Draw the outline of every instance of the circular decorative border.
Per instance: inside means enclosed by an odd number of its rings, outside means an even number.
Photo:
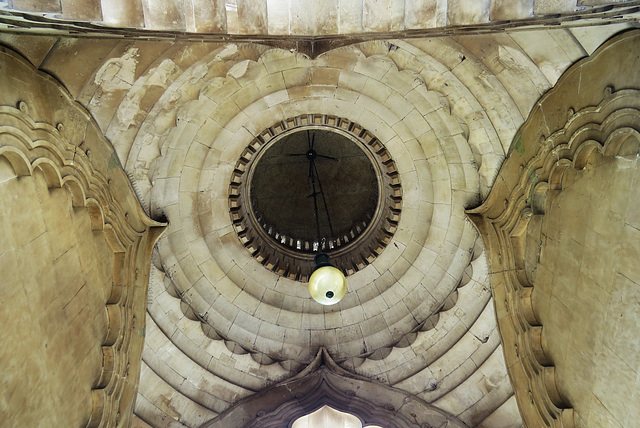
[[[371,227],[383,213],[385,207],[384,170],[373,152],[367,148],[363,142],[340,129],[332,128],[331,131],[351,141],[359,147],[369,160],[375,175],[377,196],[366,213],[366,220],[354,226],[350,231],[335,237],[323,238],[319,241],[300,240],[290,236],[283,235],[262,220],[261,216],[256,210],[256,206],[251,195],[251,190],[255,168],[262,157],[266,152],[283,138],[293,133],[311,129],[319,129],[327,131],[327,127],[315,125],[311,126],[299,126],[285,131],[269,140],[253,158],[248,166],[248,170],[243,181],[241,192],[244,201],[249,202],[250,209],[246,211],[250,218],[251,224],[258,226],[257,231],[265,239],[269,240],[283,252],[294,257],[301,257],[309,261],[320,251],[328,253],[335,257],[350,251],[362,242],[361,236],[369,231]]]
[[[277,123],[261,132],[245,149],[236,163],[229,185],[229,206],[232,223],[241,243],[263,266],[279,275],[298,281],[307,281],[313,270],[313,257],[320,250],[332,256],[332,263],[346,275],[350,275],[362,269],[380,255],[395,233],[400,218],[402,201],[402,190],[396,165],[384,145],[370,132],[355,122],[336,116],[320,114],[308,114],[293,117]],[[257,216],[252,212],[248,195],[252,167],[269,146],[292,132],[311,128],[321,128],[338,133],[354,141],[369,157],[378,178],[378,199],[375,211],[368,225],[362,230],[355,230],[327,242],[318,243],[296,240],[286,236],[280,236],[266,224],[262,224]]]

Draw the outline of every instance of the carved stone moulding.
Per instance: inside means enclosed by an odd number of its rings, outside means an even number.
[[[299,417],[309,414],[326,405],[337,410],[353,414],[365,424],[374,424],[392,428],[415,428],[438,427],[463,428],[468,426],[457,418],[425,402],[412,394],[346,371],[338,366],[331,358],[326,349],[321,348],[313,362],[297,375],[241,400],[212,420],[204,424],[202,428],[242,427],[271,428],[289,426]]]
[[[90,220],[90,232],[101,233],[113,255],[111,260],[112,286],[104,304],[107,322],[100,338],[102,357],[97,377],[91,387],[91,400],[87,427],[106,427],[127,425],[131,417],[139,377],[140,359],[144,337],[145,307],[149,265],[153,246],[166,226],[148,217],[140,205],[111,145],[101,134],[89,114],[74,102],[63,87],[51,76],[37,71],[27,61],[8,49],[0,48],[0,65],[6,78],[19,84],[4,88],[0,109],[0,157],[6,158],[19,180],[29,179],[41,173],[49,189],[65,189],[70,193],[72,206],[77,209],[87,209]],[[41,93],[56,94],[47,99],[36,98]],[[7,105],[13,99],[15,107]]]
[[[603,77],[599,91],[591,91],[591,98],[573,102],[560,91],[571,93],[575,82],[595,71],[588,69],[593,63],[597,64],[598,55],[605,56],[608,47],[619,43],[637,43],[640,33],[636,32],[616,37],[605,44],[593,56],[574,66],[560,79],[558,85],[541,100],[515,138],[509,156],[503,165],[490,195],[480,207],[466,211],[470,218],[482,235],[487,252],[493,296],[507,365],[523,419],[528,426],[545,427],[575,427],[574,410],[562,393],[552,358],[544,347],[543,320],[536,313],[533,302],[536,289],[531,253],[533,246],[539,250],[540,244],[532,241],[541,235],[542,219],[555,197],[584,171],[613,156],[637,156],[640,151],[640,89],[615,89],[607,84],[618,77]],[[540,124],[545,115],[544,107],[554,113],[552,120],[557,124]],[[557,115],[558,105],[577,103],[565,109],[566,115]],[[554,132],[545,132],[544,127],[555,126]]]
[[[102,343],[102,368],[92,390],[92,408],[87,427],[115,426],[127,414],[121,415],[124,409],[131,406],[127,399],[119,400],[132,394],[138,379],[130,380],[131,376],[136,377],[135,362],[138,349],[142,344],[141,338],[133,338],[144,326],[144,310],[144,297],[137,294],[133,285],[145,280],[146,275],[140,275],[139,280],[137,266],[144,266],[145,260],[149,260],[153,244],[163,229],[162,225],[149,219],[141,209],[130,215],[108,188],[115,184],[93,168],[90,158],[90,150],[83,151],[69,144],[60,133],[65,128],[60,124],[56,127],[47,124],[35,123],[28,115],[28,105],[21,101],[18,109],[4,106],[0,107],[0,123],[5,124],[0,132],[0,156],[8,160],[18,177],[32,177],[37,170],[42,173],[49,188],[65,188],[71,195],[73,207],[87,209],[91,222],[91,231],[103,233],[105,240],[113,252],[113,275],[111,292],[105,304],[108,323]],[[157,227],[149,234],[148,227]]]
[[[399,176],[395,163],[386,148],[372,133],[356,123],[344,118],[322,114],[309,114],[290,118],[275,124],[262,132],[248,145],[236,163],[229,185],[229,209],[234,228],[243,246],[266,268],[282,276],[305,282],[313,271],[313,256],[319,252],[324,252],[330,255],[333,264],[347,275],[353,274],[373,261],[390,241],[397,228],[402,208],[402,190]],[[375,182],[369,207],[365,207],[362,217],[355,220],[349,229],[336,232],[333,236],[325,234],[319,239],[287,235],[280,231],[278,225],[264,219],[255,200],[251,193],[253,176],[264,154],[276,144],[294,133],[302,133],[306,131],[319,132],[349,141],[365,154],[375,175]]]

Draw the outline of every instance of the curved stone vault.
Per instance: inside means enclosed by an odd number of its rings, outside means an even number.
[[[313,59],[299,52],[252,43],[95,39],[48,35],[19,36],[0,32],[0,41],[21,53],[34,65],[58,78],[77,101],[86,107],[113,146],[150,217],[170,223],[154,252],[151,268],[143,360],[134,427],[198,427],[210,422],[241,400],[291,378],[313,362],[322,347],[342,370],[410,395],[469,427],[520,427],[522,423],[506,368],[497,325],[483,244],[464,212],[485,200],[516,133],[538,100],[571,64],[592,52],[611,35],[635,24],[626,22],[608,26],[518,31],[450,37],[371,40],[329,50]],[[229,201],[232,180],[255,139],[266,141],[276,132],[318,122],[337,127],[358,125],[374,134],[392,157],[402,190],[401,209],[393,235],[379,255],[348,274],[349,292],[337,306],[322,307],[309,298],[306,284],[253,257],[235,231]]]
[[[413,44],[396,41],[371,43],[333,51],[314,61],[296,53],[245,46],[223,46],[193,65],[165,91],[175,101],[156,114],[148,113],[139,128],[158,131],[169,114],[176,114],[176,124],[169,132],[156,134],[158,152],[149,151],[148,133],[136,135],[128,152],[126,164],[150,166],[136,183],[143,197],[149,198],[153,215],[165,215],[170,224],[166,239],[159,243],[153,285],[155,301],[149,308],[149,324],[169,337],[190,363],[192,380],[198,379],[199,389],[220,392],[201,399],[195,390],[174,378],[165,381],[187,399],[209,409],[200,420],[212,417],[237,399],[290,376],[310,362],[320,345],[345,368],[442,404],[446,411],[461,413],[452,407],[469,390],[464,382],[476,383],[488,377],[494,401],[485,407],[480,390],[465,403],[484,419],[512,394],[501,363],[482,247],[471,224],[464,218],[464,208],[478,204],[482,188],[488,188],[503,153],[500,133],[479,101],[490,91],[480,88],[476,98],[459,78],[443,79],[441,65]],[[402,212],[395,235],[380,256],[349,278],[350,293],[335,307],[325,309],[309,299],[304,284],[268,271],[244,249],[229,222],[228,183],[243,152],[256,135],[273,126],[295,126],[286,119],[309,114],[331,116],[337,115],[362,125],[380,139],[394,160],[403,188]],[[150,346],[145,352],[145,364],[162,378],[170,361]],[[513,123],[513,101],[505,96],[493,118]],[[207,112],[207,117],[195,117],[185,112]],[[177,327],[171,314],[184,314]]]

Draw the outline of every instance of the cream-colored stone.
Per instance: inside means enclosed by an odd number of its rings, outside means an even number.
[[[519,0],[515,1],[503,0],[494,0],[491,2],[490,15],[490,20],[495,21],[510,19],[525,18],[531,16],[533,13],[534,0]]]
[[[437,0],[418,1],[416,0],[409,0],[405,2],[405,11],[404,26],[408,29],[414,29],[424,27],[425,25],[436,27],[436,13],[438,2]]]
[[[447,18],[448,24],[452,25],[469,24],[475,24],[489,21],[489,16],[491,0],[474,1],[462,0],[449,0],[448,3]]]
[[[237,0],[238,32],[242,34],[253,33],[260,33],[264,34],[268,32],[267,4],[267,0],[250,1],[244,0]]]
[[[102,20],[102,15],[99,1],[90,1],[82,3],[67,0],[63,0],[61,3],[62,14],[67,19],[87,20],[96,21]]]
[[[545,33],[537,34],[535,42],[530,39],[531,34],[527,32],[510,35],[520,46],[527,46],[524,49],[527,54],[535,62],[551,84],[555,84],[560,75],[571,64],[571,60],[567,55],[565,50],[559,46],[553,37],[552,30]]]
[[[535,0],[534,4],[534,8],[533,13],[539,15],[544,14],[557,13],[568,12],[572,11],[576,9],[576,0],[548,1],[550,0]]]
[[[142,3],[145,20],[145,27],[156,30],[167,29],[185,29],[184,16],[181,3],[180,8],[177,3],[171,0],[163,0],[156,2],[151,2],[147,0],[143,0]]]
[[[286,378],[309,362],[318,346],[326,346],[331,354],[357,361],[366,350],[377,354],[352,370],[364,376],[385,380],[440,404],[472,426],[518,426],[520,422],[508,389],[500,383],[490,392],[487,381],[497,369],[493,359],[499,354],[495,332],[483,343],[485,333],[495,331],[485,314],[493,315],[486,266],[459,290],[455,305],[431,319],[464,276],[475,239],[462,210],[485,198],[514,135],[541,95],[564,69],[606,38],[590,33],[587,26],[577,43],[566,31],[497,34],[366,42],[333,50],[314,61],[303,55],[249,43],[223,46],[190,41],[117,43],[112,53],[105,42],[88,55],[89,43],[43,43],[45,54],[25,53],[28,58],[48,57],[44,68],[62,80],[81,103],[86,103],[118,150],[151,212],[169,217],[171,236],[160,244],[156,264],[172,277],[179,291],[165,292],[161,281],[150,295],[152,316],[158,323],[150,348],[147,372],[136,410],[152,426],[164,426],[177,417],[184,425],[199,426],[251,392]],[[233,232],[227,198],[229,182],[236,160],[257,134],[287,118],[310,112],[344,117],[361,124],[387,145],[399,171],[403,190],[403,208],[397,233],[374,263],[350,277],[349,293],[337,307],[323,308],[309,301],[304,283],[280,278],[251,257]],[[580,284],[587,290],[578,303],[593,308],[626,287],[613,280],[615,264],[600,264],[598,257],[620,241],[626,277],[633,276],[635,232],[619,220],[635,216],[631,203],[625,210],[598,210],[627,196],[630,185],[625,191],[598,187],[594,194],[608,196],[592,210],[580,195],[566,218],[588,215],[591,221],[548,226],[576,242],[566,247],[548,241],[546,255],[571,253],[560,262],[536,270],[538,315],[559,324],[589,324],[591,319],[561,315]],[[297,3],[264,1],[259,11],[230,0],[226,31],[259,34],[322,34],[362,32],[363,9],[366,24],[395,29],[445,25],[447,1],[419,5],[408,2],[366,4],[340,1],[303,7]],[[106,263],[83,258],[96,242],[66,234],[47,249],[59,257],[58,281],[77,283],[73,270],[84,271],[91,282],[110,272]],[[6,242],[22,242],[32,254],[45,255],[40,244],[49,228],[68,229],[76,207],[55,218],[32,217],[34,224],[0,220],[5,229],[19,229]],[[633,323],[633,319],[607,324],[620,338],[606,344],[626,365],[632,365],[633,342],[623,340]],[[558,361],[602,339],[577,328],[550,340],[550,344],[571,346]],[[527,18],[526,1],[509,6],[494,0],[489,11],[502,19]],[[448,1],[450,18],[486,20],[475,5]],[[254,355],[231,353],[222,340],[210,340],[202,331],[197,317],[202,316],[237,349],[257,351]],[[188,16],[189,2],[170,2],[184,18],[181,29],[208,23],[206,13]],[[615,402],[604,403],[580,419],[601,425],[617,411]],[[410,346],[393,348],[394,344],[427,319],[431,320]],[[81,313],[80,300],[90,299],[83,288],[67,307],[68,314]],[[585,276],[571,282],[571,274],[553,273],[564,266],[579,269]],[[13,249],[1,254],[3,267],[17,263]],[[549,128],[566,112],[548,111]],[[596,380],[584,376],[576,388],[585,389]],[[592,400],[570,397],[575,409]],[[246,26],[255,17],[267,17],[252,29]],[[69,141],[78,145],[82,140],[74,130]],[[170,17],[147,15],[166,25]],[[291,14],[306,13],[302,20],[289,21]],[[571,383],[580,376],[575,371],[564,379]],[[434,376],[442,382],[429,392]],[[578,257],[582,245],[592,254]],[[78,289],[64,289],[66,300]],[[608,234],[627,237],[619,240],[605,238]],[[121,15],[136,11],[133,3]],[[3,44],[18,45],[3,36]],[[233,8],[241,9],[242,24]],[[105,291],[111,284],[98,281]],[[277,358],[282,364],[265,364]],[[74,240],[77,248],[66,251]]]
[[[362,2],[362,21],[363,29],[371,31],[386,32],[401,30],[403,25],[405,10],[404,0],[395,0],[385,1],[371,0]]]
[[[339,31],[339,22],[338,18],[342,12],[339,6],[341,0],[330,0],[322,2],[307,3],[299,2],[290,2],[290,30],[291,34],[307,34],[311,35],[330,34],[337,34]]]

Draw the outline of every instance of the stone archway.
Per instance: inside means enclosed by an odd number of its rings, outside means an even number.
[[[313,362],[304,370],[294,377],[246,398],[240,401],[214,419],[204,424],[201,428],[221,428],[231,426],[265,428],[290,427],[296,419],[313,412],[326,405],[334,409],[355,415],[365,424],[374,424],[392,428],[426,428],[437,427],[462,428],[468,426],[457,418],[425,402],[414,395],[348,372],[337,365],[325,349],[321,348]]]

